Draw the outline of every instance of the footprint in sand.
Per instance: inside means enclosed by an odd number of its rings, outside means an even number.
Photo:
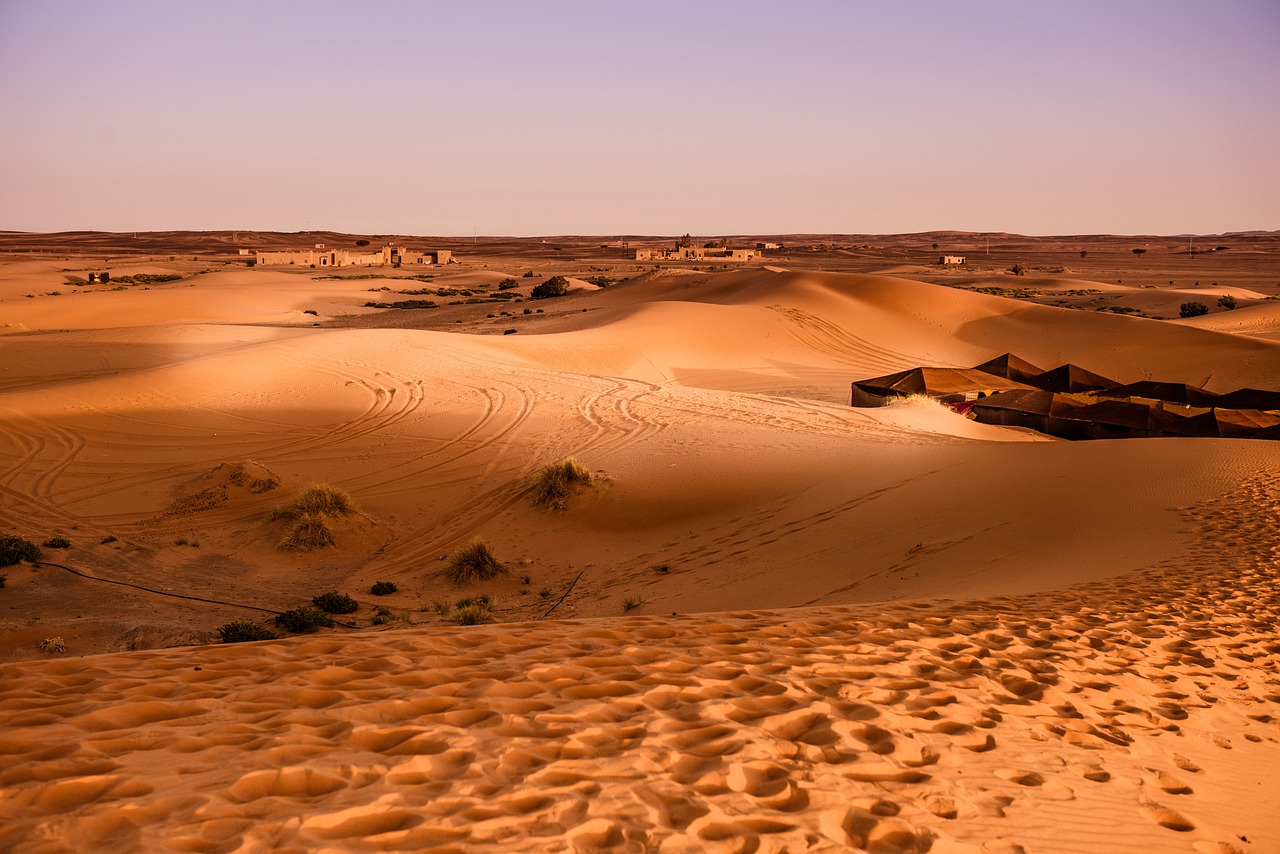
[[[1193,789],[1183,781],[1172,774],[1154,769],[1148,769],[1148,774],[1143,776],[1147,783],[1156,787],[1166,794],[1184,795],[1193,793]]]
[[[1197,828],[1194,823],[1178,812],[1153,803],[1146,803],[1139,806],[1139,813],[1144,817],[1163,827],[1176,832],[1189,832]]]

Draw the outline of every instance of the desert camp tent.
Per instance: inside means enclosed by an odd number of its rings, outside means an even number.
[[[1044,374],[1044,370],[1010,353],[1006,353],[974,367],[973,370],[979,371],[1023,383],[1028,383],[1031,378]]]
[[[893,374],[852,383],[851,405],[863,407],[883,406],[895,399],[913,394],[926,395],[947,403],[956,403],[972,400],[1004,390],[1029,388],[1018,382],[971,369],[915,368]]]
[[[1217,405],[1221,396],[1197,387],[1179,383],[1148,381],[1140,381],[1097,391],[1096,396],[1101,397],[1119,399],[1139,398],[1204,408],[1210,408]]]
[[[1044,372],[1038,376],[1027,379],[1028,384],[1043,390],[1060,393],[1079,393],[1109,389],[1120,385],[1120,383],[1069,363]]]

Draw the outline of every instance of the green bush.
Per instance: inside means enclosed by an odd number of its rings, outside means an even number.
[[[398,591],[398,587],[394,582],[378,581],[373,584],[370,589],[370,594],[380,596],[393,594]]]
[[[1207,315],[1209,309],[1205,304],[1194,301],[1181,304],[1180,309],[1180,317],[1185,318]]]
[[[218,632],[223,643],[233,643],[277,639],[278,635],[269,629],[261,625],[247,621],[235,621],[219,627]]]
[[[28,540],[12,535],[0,535],[0,567],[14,565],[21,561],[36,563],[42,558],[40,548]]]
[[[564,276],[556,275],[537,285],[531,290],[531,299],[539,299],[559,297],[568,293],[569,287],[568,281]]]
[[[453,553],[441,573],[446,579],[455,584],[463,584],[477,580],[490,580],[508,572],[508,568],[497,560],[489,546],[481,540],[477,539]]]
[[[333,619],[323,612],[315,608],[305,606],[285,612],[275,618],[275,623],[290,632],[297,633],[311,633],[322,627],[328,627],[333,625]]]
[[[1232,295],[1222,295],[1217,301],[1218,306],[1228,310],[1233,310],[1237,308],[1237,301]]]
[[[312,603],[319,609],[330,614],[347,614],[355,612],[359,606],[357,602],[349,596],[335,591],[331,591],[312,598]]]
[[[587,485],[591,483],[591,473],[573,459],[560,463],[549,465],[543,468],[531,492],[530,501],[533,506],[561,510],[566,509],[566,501],[571,492],[571,487],[578,484]]]
[[[67,539],[63,537],[53,537],[42,543],[42,547],[47,548],[67,549],[71,548],[71,542]]]

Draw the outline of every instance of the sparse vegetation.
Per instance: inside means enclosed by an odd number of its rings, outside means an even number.
[[[322,627],[328,627],[333,625],[332,617],[317,609],[306,605],[286,612],[276,617],[275,621],[277,625],[292,633],[312,633]]]
[[[457,550],[450,556],[446,565],[441,574],[452,583],[461,585],[472,581],[493,579],[508,572],[508,568],[497,560],[488,544],[482,540],[476,539]]]
[[[592,480],[590,472],[574,460],[571,459],[560,463],[547,465],[542,470],[531,492],[530,501],[533,506],[561,510],[566,509],[566,501],[575,485],[589,486]]]
[[[1233,295],[1222,295],[1217,301],[1218,306],[1227,310],[1233,310],[1237,308],[1237,302]]]
[[[287,519],[293,521],[278,545],[283,549],[299,551],[308,551],[333,545],[335,540],[328,518],[350,515],[359,512],[354,502],[344,490],[325,484],[311,484],[302,490],[291,503],[274,508],[268,515],[267,520]]]
[[[498,288],[501,290],[506,290],[513,289],[518,287],[518,281],[514,278],[508,277],[501,280],[498,284]]]
[[[41,557],[40,548],[33,543],[23,538],[12,535],[0,535],[0,567],[10,566],[23,561],[34,563],[39,561]]]
[[[371,625],[382,625],[391,621],[394,616],[390,610],[384,607],[380,607],[375,610],[375,614],[371,621]]]
[[[370,241],[366,239],[360,239],[354,242],[357,247],[364,247],[369,245]]]
[[[494,622],[495,618],[491,610],[486,606],[478,604],[471,604],[458,609],[455,616],[458,623],[464,626],[484,624]]]
[[[1197,301],[1192,301],[1181,304],[1180,309],[1180,317],[1187,318],[1205,315],[1210,311],[1206,305]]]
[[[1020,264],[1014,264],[1010,269],[1010,271],[1013,275],[1021,277],[1025,275],[1026,269]]]
[[[398,591],[398,587],[394,582],[378,581],[371,586],[370,591],[371,595],[381,596],[393,594]]]
[[[569,289],[568,281],[564,276],[556,275],[537,285],[531,291],[531,299],[539,299],[559,297],[567,294]]]
[[[72,545],[68,539],[59,536],[51,538],[42,543],[43,548],[69,549]]]
[[[358,603],[352,597],[335,591],[330,591],[312,598],[312,604],[326,613],[333,614],[345,614],[354,613],[359,607]]]
[[[112,282],[118,284],[158,284],[181,280],[186,277],[181,274],[132,274],[134,275],[117,276],[113,276]]]
[[[438,599],[433,602],[433,608],[438,616],[442,618],[445,618],[449,616],[452,607],[448,601],[442,599]]]
[[[7,580],[7,575],[0,574],[0,588],[4,588]]]
[[[655,571],[660,574],[669,574],[670,570],[670,566],[667,564],[663,564],[655,567]]]
[[[325,516],[317,513],[306,513],[296,517],[278,544],[281,549],[296,551],[309,551],[334,545],[336,540]]]
[[[539,592],[540,598],[544,599],[548,599],[553,594],[549,587],[543,587]]]
[[[108,535],[100,540],[100,544],[108,544],[112,543],[117,542],[117,537],[113,535]]]
[[[277,639],[279,635],[264,626],[248,621],[235,621],[219,627],[218,632],[221,639],[224,643],[235,643]]]
[[[522,278],[530,278],[535,277],[535,273],[531,270],[530,270],[522,274]]]
[[[631,594],[623,598],[622,602],[623,612],[627,613],[640,607],[646,604],[646,600],[637,595]]]
[[[54,654],[64,654],[66,651],[66,645],[64,639],[60,637],[46,638],[40,642],[39,647],[42,651]]]
[[[390,303],[371,301],[364,303],[365,307],[399,309],[403,310],[410,309],[430,309],[438,307],[438,303],[431,300],[424,300],[417,299],[413,300],[403,300]]]
[[[1146,253],[1148,251],[1144,248],[1132,248],[1132,253],[1139,256]]]
[[[601,288],[606,288],[613,284],[616,280],[606,276],[600,275],[595,276],[591,276],[584,279],[587,283],[597,286]]]

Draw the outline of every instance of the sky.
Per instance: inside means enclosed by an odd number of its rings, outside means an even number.
[[[439,235],[898,233],[945,229],[1043,234],[1177,234],[1280,229],[1280,3],[1275,0],[1033,0],[859,0],[770,2],[554,0],[180,2],[0,0],[0,229],[25,231],[227,229]]]

